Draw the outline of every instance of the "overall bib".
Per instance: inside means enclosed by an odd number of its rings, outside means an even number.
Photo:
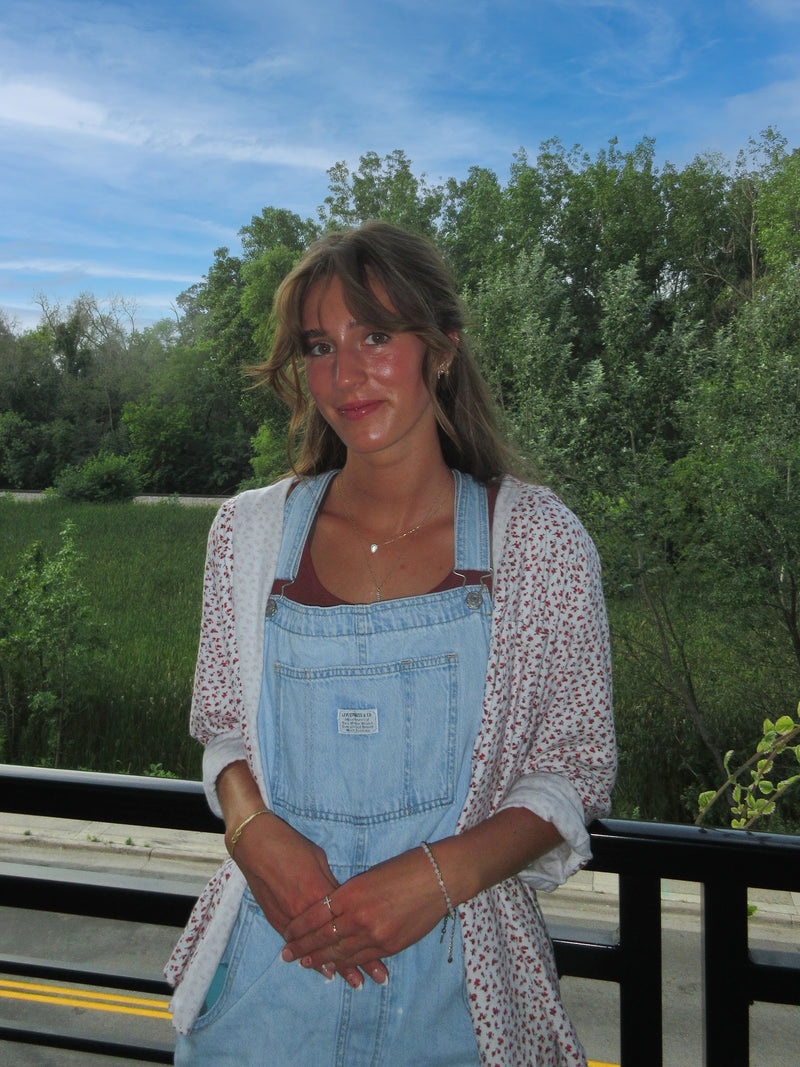
[[[363,605],[311,606],[291,601],[291,588],[315,517],[335,471],[297,486],[288,498],[275,587],[266,611],[259,737],[271,808],[325,851],[332,871],[339,883],[406,850],[453,834],[468,791],[472,750],[481,720],[491,618],[491,599],[482,581],[424,595]],[[466,999],[462,947],[458,928],[450,965],[438,925],[425,938],[387,960],[390,978],[382,987],[366,978],[361,990],[280,959],[283,940],[269,924],[247,888],[219,973],[222,991],[180,1045],[180,1063],[205,1064],[394,1067],[406,1064],[463,1067],[480,1063]],[[489,576],[492,568],[486,489],[455,471],[455,571]]]

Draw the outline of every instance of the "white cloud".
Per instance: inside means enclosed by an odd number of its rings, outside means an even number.
[[[8,82],[0,86],[0,120],[40,128],[52,128],[72,132],[89,132],[104,124],[107,118],[107,110],[91,101],[83,100],[54,88],[29,82]]]
[[[800,0],[751,0],[752,6],[761,13],[780,21],[789,21],[800,20]]]
[[[741,129],[754,136],[769,124],[781,131],[796,129],[800,119],[800,75],[794,78],[777,81],[749,93],[738,94],[727,101],[725,110]]]
[[[0,262],[0,271],[41,275],[63,275],[122,279],[181,284],[190,284],[197,280],[196,275],[139,269],[79,260],[70,260],[19,258]]]
[[[203,123],[190,124],[184,119],[173,125],[162,113],[157,120],[144,120],[55,88],[33,82],[8,82],[0,85],[0,121],[34,129],[47,129],[74,139],[75,135],[165,155],[185,154],[235,163],[269,164],[323,170],[330,165],[330,153],[318,148],[269,140],[268,136],[213,130]]]

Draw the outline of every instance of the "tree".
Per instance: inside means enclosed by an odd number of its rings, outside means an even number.
[[[702,514],[695,545],[707,593],[730,608],[752,612],[756,621],[767,611],[778,619],[796,670],[796,680],[800,680],[800,446],[800,290],[797,266],[790,266],[780,276],[760,287],[758,298],[742,308],[735,324],[719,336],[711,366],[697,386],[688,416],[692,447],[676,471],[676,492]]]
[[[0,411],[0,489],[16,490],[21,489],[41,489],[51,485],[55,472],[55,460],[51,428],[40,424],[35,424],[13,411]]]
[[[245,261],[251,261],[276,248],[283,248],[293,253],[301,253],[319,234],[319,229],[312,219],[302,217],[287,210],[268,206],[263,208],[261,214],[252,216],[250,223],[242,227],[239,231]]]
[[[560,417],[570,385],[576,374],[574,351],[575,323],[570,309],[568,285],[554,268],[547,266],[543,249],[520,253],[510,266],[503,266],[494,274],[487,274],[478,287],[472,303],[479,362],[518,448],[551,475],[560,467],[564,457],[563,423]]]
[[[360,157],[358,170],[351,172],[344,161],[337,163],[328,170],[330,192],[317,212],[325,230],[357,226],[371,219],[381,219],[433,237],[442,207],[443,192],[441,187],[429,184],[425,175],[418,177],[413,174],[410,161],[402,150],[396,150],[381,159],[376,152],[369,152]]]
[[[504,240],[504,230],[506,207],[502,190],[495,174],[486,168],[471,167],[466,180],[459,182],[452,178],[447,181],[443,205],[443,217],[440,235],[441,242],[456,276],[468,295],[475,293],[482,283],[508,261],[507,249]]]
[[[788,156],[785,152],[778,154],[770,176],[763,186],[756,209],[758,236],[764,260],[768,268],[780,272],[800,259],[800,150],[796,149]]]
[[[217,374],[211,355],[205,347],[185,348],[177,347],[160,369],[149,396],[145,400],[127,405],[122,417],[130,437],[132,455],[145,485],[150,491],[172,493],[232,493],[248,472],[249,432],[245,425],[237,393],[232,394],[222,377]]]
[[[730,270],[730,224],[727,207],[729,180],[721,155],[705,154],[697,157],[680,171],[668,164],[663,168],[661,176],[661,194],[665,204],[667,260],[662,282],[666,295],[684,315],[689,316],[710,334],[728,318],[728,294]]]

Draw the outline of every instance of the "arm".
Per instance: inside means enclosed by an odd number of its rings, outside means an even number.
[[[394,955],[423,937],[440,922],[447,911],[444,895],[430,860],[421,847],[401,854],[349,880],[330,895],[338,935],[333,935],[327,906],[320,900],[290,923],[286,930],[287,944],[282,956],[286,961],[300,958],[305,966],[319,967],[327,963],[355,965],[376,957]],[[559,844],[562,839],[555,827],[525,808],[505,808],[466,832],[433,843],[432,850],[453,907],[512,876]]]
[[[223,770],[216,782],[216,791],[226,824],[225,845],[244,875],[253,894],[268,921],[282,936],[293,918],[334,892],[338,884],[330,870],[324,851],[272,812],[265,811],[262,796],[246,762],[241,760],[230,764]],[[357,967],[344,963],[335,967],[331,961],[323,961],[315,968],[331,979],[337,970],[355,989],[362,985],[362,977]],[[376,954],[361,959],[364,971],[377,983],[385,982],[388,971]],[[233,833],[255,812],[263,813],[247,821],[235,845],[231,844]],[[330,928],[330,912],[323,902],[324,911]]]
[[[219,817],[222,813],[216,790],[217,780],[225,765],[245,758],[242,718],[243,702],[233,612],[233,537],[236,503],[235,499],[224,503],[217,513],[209,533],[203,583],[201,625],[190,716],[190,734],[204,746],[203,765],[203,783],[210,809]]]

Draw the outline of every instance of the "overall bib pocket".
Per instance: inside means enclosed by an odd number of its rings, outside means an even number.
[[[389,820],[452,804],[455,796],[458,692],[458,660],[455,652],[378,664],[301,668],[278,662],[274,663],[276,740],[273,786],[274,799],[288,811],[302,816],[363,824]]]

